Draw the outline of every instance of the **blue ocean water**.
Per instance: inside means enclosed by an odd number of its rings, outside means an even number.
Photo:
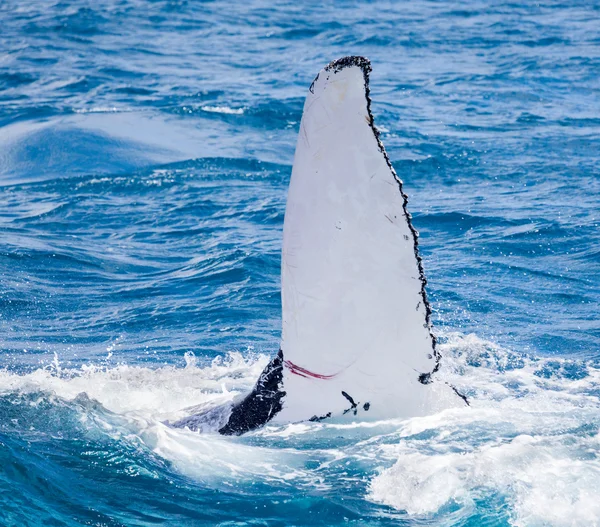
[[[324,2],[219,2],[114,0],[4,1],[0,5],[0,523],[7,526],[284,525],[600,526],[600,229],[600,6],[595,2]],[[319,423],[270,426],[237,439],[168,429],[162,423],[185,408],[249,388],[277,348],[280,329],[279,266],[285,200],[304,96],[315,74],[329,61],[350,54],[366,55],[372,62],[371,90],[376,126],[410,198],[444,362],[441,375],[470,395],[471,407],[405,421],[346,425]]]

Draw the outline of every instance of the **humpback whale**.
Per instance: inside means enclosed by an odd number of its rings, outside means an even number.
[[[407,208],[408,198],[384,148],[373,119],[369,89],[370,61],[364,57],[350,56],[333,61],[320,71],[308,90],[300,126],[285,213],[281,270],[282,328],[280,350],[263,371],[251,392],[226,408],[193,414],[171,425],[198,430],[208,419],[223,435],[239,435],[269,423],[349,419],[376,419],[422,415],[453,403],[457,396],[448,385],[433,380],[441,362],[431,324],[431,311],[426,292],[426,281],[418,248],[418,236]]]

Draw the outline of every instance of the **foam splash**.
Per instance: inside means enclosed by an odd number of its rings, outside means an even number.
[[[87,414],[80,416],[84,422],[100,424],[101,431],[121,441],[139,444],[165,459],[179,472],[213,488],[249,492],[265,484],[283,493],[301,488],[325,492],[343,485],[374,503],[393,508],[400,517],[454,524],[457,513],[471,515],[475,509],[501,503],[493,513],[516,527],[544,525],[561,526],[597,525],[600,511],[600,415],[600,369],[590,361],[559,359],[540,359],[522,356],[471,335],[452,333],[440,338],[444,362],[441,378],[468,394],[472,406],[450,409],[420,418],[374,422],[296,423],[280,426],[270,425],[240,438],[226,438],[214,433],[201,434],[169,427],[163,423],[188,415],[195,405],[221,404],[250,389],[267,362],[268,356],[245,357],[235,352],[202,368],[191,354],[186,357],[186,367],[151,368],[122,365],[110,368],[89,366],[76,370],[61,369],[58,363],[25,375],[0,371],[0,396],[19,394],[48,394],[61,400],[77,402]]]
[[[448,381],[467,391],[471,398],[471,407],[466,411],[448,411],[441,414],[410,420],[398,430],[394,444],[381,445],[379,455],[395,461],[391,468],[382,468],[369,485],[369,499],[418,516],[432,516],[451,502],[470,509],[480,500],[500,495],[509,505],[508,520],[517,527],[543,525],[597,525],[600,512],[600,434],[600,403],[596,394],[600,392],[600,371],[591,362],[524,358],[471,335],[450,334],[441,348],[447,360],[444,375]]]
[[[392,468],[385,470],[371,482],[369,498],[415,515],[425,515],[437,512],[444,505],[453,501],[470,508],[474,506],[474,501],[496,494],[502,494],[513,507],[509,517],[514,526],[557,525],[595,525],[600,515],[600,503],[597,498],[600,487],[600,462],[597,456],[600,445],[598,436],[587,438],[567,434],[561,437],[520,435],[512,439],[503,438],[467,452],[453,452],[450,447],[432,454],[419,452],[409,441],[394,448],[399,461]]]
[[[144,367],[121,365],[112,368],[90,365],[74,371],[61,368],[56,357],[50,367],[42,368],[25,375],[18,375],[5,370],[0,372],[0,395],[16,392],[25,393],[50,393],[66,401],[71,401],[83,394],[99,403],[109,411],[119,415],[136,414],[150,420],[162,421],[186,415],[186,408],[210,402],[232,399],[237,393],[249,390],[268,361],[268,357],[264,355],[248,358],[243,357],[241,353],[231,353],[226,357],[217,357],[208,367],[199,367],[193,354],[186,355],[186,367],[167,366],[155,369]]]
[[[90,427],[94,426],[113,439],[143,446],[171,463],[177,471],[213,488],[228,490],[246,482],[283,485],[322,487],[321,477],[304,469],[305,457],[304,452],[247,445],[235,438],[224,437],[216,433],[198,433],[183,429],[174,429],[167,424],[197,411],[198,407],[215,407],[229,402],[237,395],[250,390],[269,359],[265,354],[247,357],[235,352],[223,357],[216,357],[209,366],[200,367],[193,354],[186,354],[186,367],[167,366],[155,369],[144,367],[124,365],[113,367],[86,366],[76,370],[62,369],[57,358],[47,367],[22,375],[0,370],[0,397],[14,394],[35,396],[32,400],[37,404],[48,401],[56,406],[67,402],[84,412],[79,419]]]

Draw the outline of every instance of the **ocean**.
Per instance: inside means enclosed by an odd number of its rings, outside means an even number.
[[[67,0],[1,1],[0,7],[0,524],[4,526],[337,526],[600,526],[600,37],[600,5],[596,2],[452,1],[366,2]],[[286,195],[305,94],[316,73],[331,60],[347,55],[364,55],[372,61],[371,94],[376,127],[407,192],[419,242],[442,360],[441,378],[467,394],[472,406],[403,421],[273,424],[237,438],[171,429],[163,422],[186,408],[249,390],[280,344],[280,255]]]

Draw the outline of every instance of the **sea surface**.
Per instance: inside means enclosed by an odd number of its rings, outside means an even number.
[[[65,0],[0,1],[0,520],[1,526],[338,526],[600,526],[600,3],[593,1],[368,2]],[[420,243],[443,364],[440,377],[466,392],[472,405],[421,418],[373,423],[305,423],[268,427],[237,438],[170,429],[162,423],[192,406],[249,390],[266,362],[277,352],[280,332],[280,252],[286,195],[304,97],[314,76],[327,62],[351,53],[372,59],[371,106],[391,160],[404,182]]]

